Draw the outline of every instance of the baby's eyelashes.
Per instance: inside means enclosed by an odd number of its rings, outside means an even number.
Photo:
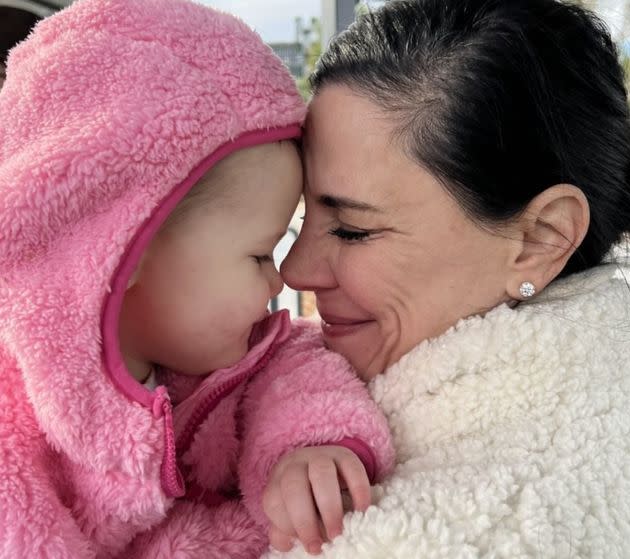
[[[273,260],[272,256],[268,254],[266,255],[254,255],[253,257],[255,261],[259,264],[261,264],[267,262],[272,262]]]

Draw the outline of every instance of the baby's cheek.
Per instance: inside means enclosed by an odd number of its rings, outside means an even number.
[[[247,308],[248,317],[253,318],[253,322],[257,322],[266,316],[271,302],[271,297],[270,288],[268,283],[258,283],[251,291],[246,305],[243,306]]]

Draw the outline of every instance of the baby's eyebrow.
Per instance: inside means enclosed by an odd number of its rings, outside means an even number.
[[[326,194],[320,196],[318,199],[319,203],[329,208],[341,210],[354,210],[378,213],[383,211],[379,208],[367,203],[351,199],[352,198],[340,197]]]

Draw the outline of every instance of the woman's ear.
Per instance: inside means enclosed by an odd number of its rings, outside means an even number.
[[[515,300],[524,299],[519,289],[524,282],[531,282],[539,293],[560,273],[570,258],[582,242],[587,233],[590,221],[589,204],[583,192],[577,187],[567,184],[561,184],[550,187],[534,198],[517,221],[516,228],[520,241],[513,254],[507,289],[509,296]]]

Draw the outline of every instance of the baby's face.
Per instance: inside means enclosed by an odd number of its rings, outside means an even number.
[[[265,316],[269,300],[281,291],[283,283],[272,259],[272,251],[286,231],[302,190],[302,167],[296,147],[289,141],[240,150],[221,162],[217,180],[212,182],[209,197],[201,193],[178,219],[162,228],[146,252],[135,284],[127,291],[121,315],[121,343],[128,365],[130,360],[154,363],[185,374],[202,374],[234,364],[246,354],[252,326]]]

